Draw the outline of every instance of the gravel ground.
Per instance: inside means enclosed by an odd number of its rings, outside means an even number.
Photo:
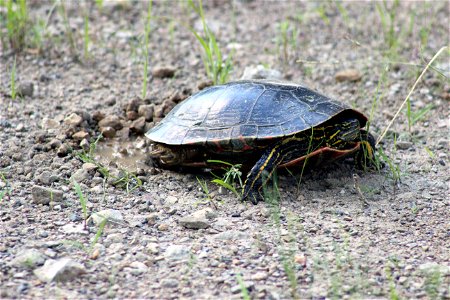
[[[0,298],[70,298],[233,299],[249,297],[257,299],[324,298],[404,298],[445,299],[450,298],[449,237],[449,131],[450,67],[448,51],[443,53],[419,83],[411,97],[411,118],[415,121],[409,129],[406,110],[400,114],[379,146],[388,158],[380,171],[363,173],[344,161],[308,171],[299,183],[297,175],[279,174],[280,205],[242,203],[233,195],[208,184],[211,199],[207,199],[195,177],[211,180],[209,173],[194,174],[157,169],[149,165],[145,154],[148,144],[143,135],[176,104],[209,83],[203,67],[200,45],[188,28],[201,31],[200,17],[184,2],[166,1],[153,3],[149,50],[148,96],[141,100],[143,80],[143,48],[141,44],[147,13],[147,2],[106,1],[101,9],[93,4],[65,2],[69,23],[76,46],[71,47],[61,10],[50,2],[31,0],[29,10],[32,20],[49,19],[42,49],[29,48],[15,55],[7,43],[2,44],[0,79],[0,258]],[[233,51],[231,81],[246,76],[276,77],[305,85],[349,104],[370,116],[375,101],[370,130],[379,136],[392,118],[426,64],[441,47],[449,44],[449,2],[402,2],[392,10],[393,32],[389,51],[389,16],[385,13],[387,29],[383,30],[379,9],[375,3],[233,1],[204,1],[206,21],[216,35],[225,56]],[[78,154],[87,151],[100,132],[111,137],[98,142],[93,162],[83,162]],[[84,14],[89,16],[89,56],[83,56]],[[71,178],[77,180],[86,199],[86,227],[82,206]],[[11,99],[11,72],[16,59],[16,85],[21,97]],[[96,162],[102,162],[110,172],[108,178]],[[116,184],[114,176],[127,179],[124,185]]]

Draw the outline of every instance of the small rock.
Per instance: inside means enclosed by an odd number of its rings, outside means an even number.
[[[107,220],[107,224],[118,225],[124,224],[124,220],[123,216],[120,211],[112,209],[107,209],[98,212],[91,215],[90,219],[95,223],[93,224],[100,225],[105,219]]]
[[[34,270],[34,274],[43,282],[61,281],[69,281],[79,277],[79,275],[86,273],[84,266],[77,262],[76,262],[69,258],[61,258],[63,259],[56,260],[50,259],[45,262],[44,266]]]
[[[172,66],[156,66],[152,71],[152,73],[153,77],[158,78],[164,78],[173,77],[176,71],[176,68]]]
[[[336,81],[341,82],[345,81],[354,82],[360,81],[362,77],[361,73],[358,70],[354,69],[345,69],[347,70],[343,70],[335,74],[335,77]]]
[[[138,275],[144,273],[148,271],[148,267],[143,263],[138,261],[135,261],[131,263],[130,262],[129,267],[135,270],[133,270],[134,275]]]
[[[100,133],[106,138],[113,138],[116,134],[116,130],[112,127],[106,126],[108,127],[100,127]]]
[[[32,98],[34,90],[34,86],[32,82],[22,82],[24,83],[19,83],[17,87],[16,88],[16,94],[22,97],[28,96]]]
[[[137,112],[135,111],[127,111],[126,114],[126,119],[132,121],[136,120],[139,116]]]
[[[82,169],[83,169],[89,172],[92,171],[96,170],[99,167],[95,164],[93,163],[85,163],[82,165]]]
[[[150,122],[153,120],[154,109],[154,105],[150,104],[152,105],[140,105],[138,109],[138,115],[145,118],[145,121]]]
[[[261,271],[256,273],[251,276],[251,280],[260,281],[260,280],[264,280],[268,278],[268,273],[263,271]]]
[[[245,68],[243,74],[241,78],[242,80],[261,79],[278,80],[282,80],[283,78],[282,74],[280,71],[273,69],[266,68],[262,65],[258,65],[256,66],[249,66]]]
[[[58,179],[58,177],[54,175],[49,171],[43,171],[41,174],[36,177],[36,181],[42,184],[46,185],[50,185],[50,184]]]
[[[444,264],[440,264],[432,262],[429,262],[419,265],[418,269],[423,272],[430,272],[435,273],[433,272],[438,272],[444,277],[450,275],[450,266]]]
[[[57,152],[57,154],[59,157],[63,157],[67,155],[71,149],[71,147],[66,144],[62,144],[58,149]]]
[[[90,148],[90,145],[87,139],[85,138],[81,140],[80,144],[79,144],[82,149],[86,152],[89,152]]]
[[[53,138],[51,141],[46,144],[45,148],[50,149],[56,149],[60,147],[62,143],[59,139]]]
[[[30,268],[33,268],[44,264],[45,260],[45,256],[42,253],[35,249],[24,249],[16,255],[16,257],[12,260],[11,264],[14,266],[18,266]]]
[[[76,224],[70,223],[65,225],[60,228],[61,231],[67,234],[88,234],[84,227],[84,224]]]
[[[170,278],[165,278],[161,280],[161,286],[167,288],[174,288],[178,287],[179,283],[180,282],[176,279]]]
[[[103,112],[99,111],[95,111],[92,115],[92,119],[98,123],[100,121],[105,117],[105,114]]]
[[[139,118],[132,122],[130,126],[130,130],[138,134],[140,134],[144,133],[145,127],[145,118],[143,117],[139,117]]]
[[[80,141],[89,137],[89,133],[88,133],[84,131],[79,131],[75,133],[72,136],[73,139],[76,140]]]
[[[133,99],[127,103],[125,108],[125,112],[131,112],[129,111],[137,112],[138,110],[139,105],[142,103],[141,99],[137,98],[135,98]]]
[[[218,240],[228,240],[245,239],[249,239],[249,235],[246,233],[239,231],[231,230],[227,230],[229,231],[224,231],[214,235],[214,238]]]
[[[244,281],[244,285],[248,292],[254,289],[254,282],[250,281]],[[240,284],[239,284],[232,287],[231,286],[231,290],[232,294],[236,294],[240,293],[242,289]]]
[[[178,260],[189,259],[191,255],[191,252],[189,248],[183,245],[171,245],[166,249],[164,257],[170,260]]]
[[[75,181],[79,183],[85,181],[83,180],[87,180],[90,176],[88,172],[84,169],[78,169],[71,177],[71,181]]]
[[[159,254],[160,250],[159,252],[159,245],[156,243],[148,243],[146,247],[147,247],[147,249],[151,254],[155,255]]]
[[[119,117],[115,115],[109,115],[105,117],[98,123],[98,124],[100,128],[103,127],[111,127],[115,129],[116,130],[118,130],[122,128],[122,124],[120,121]]]
[[[55,120],[50,118],[44,117],[42,120],[41,124],[41,128],[45,130],[54,129],[59,127],[59,122]]]
[[[406,150],[412,147],[413,143],[408,141],[397,141],[395,145],[398,149],[402,150]]]
[[[179,224],[185,227],[185,228],[194,229],[204,229],[210,227],[210,220],[216,217],[216,215],[211,209],[207,208],[196,212],[187,216],[183,217],[179,219]]]
[[[204,88],[209,87],[213,85],[215,83],[211,80],[206,80],[208,81],[201,81],[197,86],[198,89],[201,90],[206,89]]]
[[[64,192],[36,185],[32,187],[32,194],[33,200],[35,203],[42,204],[48,204],[51,202],[61,202],[63,199],[63,193]]]
[[[64,123],[72,127],[74,127],[78,126],[83,122],[83,118],[77,114],[75,113],[73,113],[64,119]]]

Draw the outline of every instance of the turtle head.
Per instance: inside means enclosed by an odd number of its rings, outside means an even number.
[[[156,144],[151,144],[150,149],[150,157],[158,164],[167,166],[171,166],[179,164],[181,160],[181,157],[180,152],[175,151],[169,147],[166,146],[162,144]]]

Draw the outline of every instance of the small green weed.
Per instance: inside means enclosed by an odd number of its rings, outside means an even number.
[[[197,202],[196,204],[203,204],[212,203],[215,207],[216,205],[212,198],[206,181],[197,177],[196,176],[197,181],[199,184],[206,198]]]
[[[69,43],[69,47],[71,55],[75,61],[79,61],[79,58],[78,51],[74,35],[71,28],[67,12],[64,1],[58,1],[60,13],[63,19],[63,23],[65,28],[67,38]]]
[[[74,179],[73,182],[74,188],[78,196],[79,201],[82,209],[83,215],[83,219],[84,227],[85,231],[87,228],[87,220],[88,216],[87,211],[87,200],[84,196],[81,189],[80,185]]]
[[[14,57],[14,61],[13,66],[11,72],[10,78],[11,82],[11,97],[14,101],[15,100],[17,96],[16,85],[16,57]]]
[[[385,269],[385,273],[387,280],[389,284],[389,299],[394,300],[398,300],[400,299],[393,276],[393,272],[397,265],[396,261],[391,260],[386,264]]]
[[[225,165],[221,168],[225,172],[222,178],[214,174],[212,175],[216,177],[212,182],[227,189],[231,191],[238,197],[241,195],[237,192],[237,188],[243,188],[243,183],[241,177],[242,177],[242,173],[240,169],[242,165],[240,164],[232,164],[224,161],[218,160],[208,160],[208,163],[215,163]]]
[[[242,299],[247,300],[251,300],[249,292],[246,286],[241,274],[237,273],[236,275],[236,279],[239,285],[240,286]]]
[[[389,52],[392,59],[397,53],[397,48],[399,40],[397,35],[395,31],[396,19],[400,2],[399,0],[394,0],[390,8],[388,5],[388,1],[384,0],[381,5],[380,3],[376,3],[376,8],[379,14],[382,27],[384,34],[384,38],[385,42],[388,46],[388,54]]]
[[[283,60],[285,64],[288,62],[289,56],[289,46],[294,52],[297,47],[297,40],[298,32],[296,26],[292,25],[290,21],[286,20],[278,24],[278,28],[277,43],[279,53],[281,48],[283,55]]]
[[[6,7],[7,11],[6,20],[7,35],[11,48],[17,51],[21,51],[25,46],[29,22],[28,11],[27,7],[26,0],[20,0],[16,1],[12,0],[4,0],[0,2],[0,7]]]
[[[121,170],[120,175],[113,183],[113,185],[117,186],[126,190],[127,194],[133,191],[142,186],[142,181],[135,175],[127,171],[123,170]]]
[[[202,22],[204,38],[191,27],[190,30],[201,45],[203,49],[203,61],[207,76],[213,81],[213,84],[222,84],[227,82],[229,76],[232,68],[232,54],[231,52],[226,60],[223,59],[223,55],[218,45],[217,40],[213,32],[209,28],[206,23],[203,8],[202,1],[198,0],[198,7],[194,4],[193,0],[188,0],[189,5],[200,17]]]
[[[439,297],[439,289],[441,285],[442,285],[444,280],[443,275],[440,270],[439,265],[422,272],[425,274],[425,278],[424,287],[429,299],[438,299]]]
[[[84,46],[83,48],[84,58],[86,61],[89,57],[89,46],[90,42],[89,33],[89,17],[88,12],[85,12],[84,19],[84,32],[83,36]]]
[[[148,4],[147,14],[145,28],[143,46],[144,52],[143,50],[144,66],[143,74],[142,95],[142,99],[146,99],[145,98],[147,94],[148,75],[149,55],[149,39],[151,30],[152,10],[152,5],[153,1],[151,0],[150,0]]]

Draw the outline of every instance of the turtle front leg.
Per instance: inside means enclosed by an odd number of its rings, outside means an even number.
[[[370,133],[365,130],[360,130],[360,142],[361,146],[356,156],[356,160],[357,164],[360,169],[374,168],[376,166],[375,159],[375,150],[376,152],[375,143],[375,138]]]
[[[264,199],[263,195],[261,194],[261,190],[263,186],[270,178],[273,172],[283,160],[284,156],[283,151],[280,151],[281,143],[278,143],[272,147],[267,149],[262,156],[256,163],[248,174],[243,188],[242,201],[249,199],[253,204],[257,204],[260,201]]]

